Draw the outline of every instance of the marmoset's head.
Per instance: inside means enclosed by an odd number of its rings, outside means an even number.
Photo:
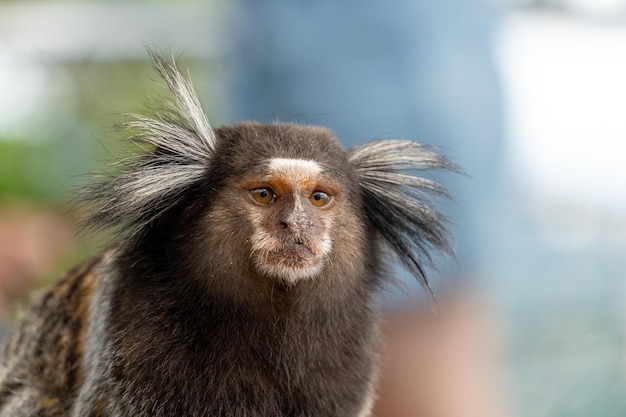
[[[356,262],[363,251],[365,227],[358,184],[348,161],[347,155],[330,131],[322,128],[289,124],[242,123],[216,129],[217,144],[207,177],[215,191],[215,198],[203,222],[203,235],[208,243],[202,245],[219,253],[220,259],[225,260],[245,274],[254,273],[291,284],[318,276],[330,264],[351,262],[350,255]]]
[[[289,287],[318,279],[355,280],[373,270],[373,259],[386,247],[427,287],[423,266],[434,248],[450,252],[449,237],[442,217],[427,194],[447,195],[436,182],[415,175],[416,171],[433,168],[456,169],[449,161],[419,143],[403,140],[386,140],[369,143],[345,150],[330,131],[324,128],[282,123],[265,124],[245,122],[213,129],[209,124],[189,81],[183,77],[172,63],[152,53],[157,69],[166,81],[177,102],[157,118],[138,116],[126,126],[134,132],[133,141],[154,145],[154,150],[127,162],[122,173],[91,188],[85,199],[99,205],[91,219],[92,226],[117,226],[128,239],[144,236],[162,226],[166,217],[170,233],[157,233],[162,238],[176,240],[179,249],[184,238],[185,255],[193,260],[193,272],[210,280],[247,280],[280,282]]]

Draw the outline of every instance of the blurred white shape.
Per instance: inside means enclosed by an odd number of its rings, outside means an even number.
[[[0,54],[0,132],[13,136],[20,137],[23,133],[21,129],[24,125],[24,120],[34,121],[42,112],[36,110],[41,109],[43,103],[47,101],[47,96],[49,81],[48,73],[40,66],[22,62],[17,62],[9,56]]]
[[[622,14],[626,9],[626,3],[622,0],[566,0],[565,3],[569,9],[573,10],[579,13],[586,14],[591,16],[606,17],[612,17],[618,14]]]
[[[36,59],[68,60],[75,59],[115,59],[145,56],[144,43],[171,50],[186,57],[214,55],[221,44],[215,42],[217,29],[215,23],[220,16],[219,2],[211,2],[210,8],[205,2],[125,2],[121,1],[105,2],[89,2],[71,1],[53,2],[37,1],[0,3],[0,50]]]
[[[508,162],[522,184],[552,198],[569,200],[586,207],[619,210],[626,208],[626,26],[601,26],[561,16],[545,14],[515,14],[508,17],[503,25],[497,48],[508,101]]]

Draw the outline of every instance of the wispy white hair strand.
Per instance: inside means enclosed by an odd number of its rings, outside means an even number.
[[[86,188],[81,196],[83,201],[94,206],[91,217],[85,223],[87,227],[121,227],[125,233],[134,234],[178,202],[186,190],[202,179],[216,145],[216,137],[190,81],[179,72],[173,60],[169,61],[149,49],[156,70],[165,81],[174,98],[170,107],[154,117],[139,115],[130,115],[132,120],[121,125],[133,134],[127,139],[132,143],[152,145],[156,150],[120,161],[115,176],[103,175],[101,181]]]

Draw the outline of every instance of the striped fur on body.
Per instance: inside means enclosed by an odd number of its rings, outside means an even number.
[[[405,140],[377,141],[345,150],[328,129],[294,124],[244,122],[212,129],[189,82],[170,62],[152,53],[157,68],[176,100],[156,117],[136,116],[127,126],[133,133],[130,141],[149,145],[153,150],[123,160],[116,175],[106,176],[79,197],[93,209],[86,227],[115,229],[119,237],[114,247],[77,268],[35,302],[5,343],[0,359],[0,416],[127,417],[195,416],[230,417],[369,417],[375,393],[378,349],[377,292],[389,281],[386,254],[390,252],[428,289],[423,265],[430,263],[432,251],[451,252],[445,220],[429,196],[447,196],[443,187],[414,173],[428,169],[457,170],[453,164],[421,144]]]
[[[68,416],[74,400],[85,379],[83,365],[90,307],[94,294],[98,287],[99,281],[96,270],[102,261],[101,257],[97,257],[69,271],[55,287],[37,298],[3,347],[1,354],[2,360],[0,371],[0,415],[16,417],[36,415],[45,416]]]

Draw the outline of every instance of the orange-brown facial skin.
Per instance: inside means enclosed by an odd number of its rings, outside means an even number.
[[[357,186],[351,176],[345,153],[329,130],[287,125],[280,126],[244,124],[234,126],[226,131],[218,130],[226,155],[221,155],[218,147],[212,178],[231,173],[223,182],[217,182],[209,207],[200,220],[200,229],[194,233],[200,241],[194,246],[199,252],[194,253],[196,276],[205,277],[214,291],[224,292],[226,296],[249,301],[252,297],[262,304],[280,301],[281,297],[298,298],[304,303],[322,299],[324,303],[341,300],[353,291],[361,291],[359,284],[365,277],[369,262],[368,237]],[[250,192],[264,188],[275,195],[270,203],[258,202]],[[320,207],[313,204],[311,195],[319,191],[329,196],[328,202]],[[245,137],[247,133],[266,136],[255,140]]]
[[[335,201],[339,196],[341,187],[323,173],[323,168],[313,160],[274,158],[267,162],[267,175],[252,175],[240,182],[240,189],[249,214],[248,218],[254,231],[250,239],[252,260],[255,267],[261,273],[289,284],[294,284],[300,280],[314,278],[323,269],[326,257],[332,249],[332,242],[330,232],[336,219]]]

